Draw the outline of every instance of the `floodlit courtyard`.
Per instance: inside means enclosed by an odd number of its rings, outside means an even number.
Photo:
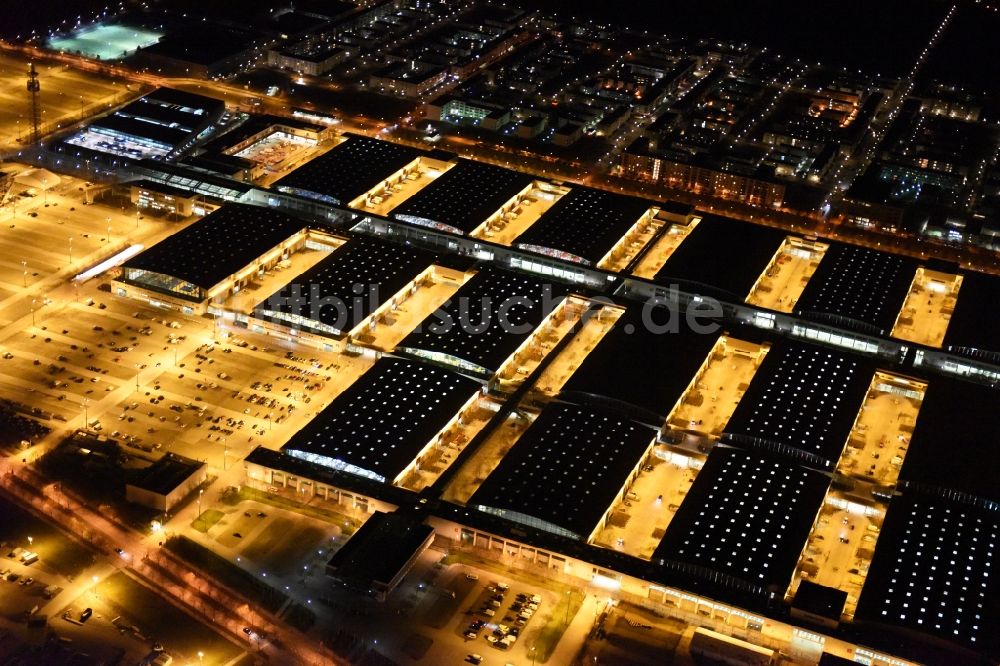
[[[610,252],[598,262],[598,268],[614,272],[623,272],[655,238],[657,226],[649,222],[644,222],[633,228],[617,242]]]
[[[719,339],[700,370],[668,418],[667,423],[674,428],[690,433],[716,438],[720,436],[742,397],[768,349],[768,345],[761,345],[724,336]]]
[[[895,485],[907,451],[926,388],[925,383],[884,372],[877,372],[863,404],[837,468],[839,472],[886,486]]]
[[[878,509],[864,510],[859,504],[849,504],[830,493],[808,538],[788,593],[794,595],[800,581],[805,580],[846,592],[848,596],[844,611],[845,618],[852,617],[870,564],[881,527],[883,515]]]
[[[697,225],[697,220],[693,220],[690,224],[685,225],[666,223],[667,227],[653,244],[645,253],[632,270],[632,274],[640,278],[651,279],[656,276],[676,249]]]
[[[565,193],[562,188],[552,191],[543,190],[536,182],[527,194],[521,197],[517,205],[507,212],[496,216],[470,233],[471,237],[509,246],[561,198]]]
[[[279,165],[295,152],[309,146],[315,145],[315,141],[293,135],[280,131],[275,131],[239,152],[235,153],[236,157],[244,158],[269,168]]]
[[[419,163],[407,171],[405,176],[401,174],[391,177],[368,192],[348,204],[354,208],[386,217],[394,209],[429,185],[446,171],[454,166],[453,164],[443,164],[431,166]]]
[[[935,271],[920,267],[917,271],[892,332],[894,337],[920,344],[940,348],[943,342],[957,299],[962,282],[962,276]]]
[[[367,330],[357,333],[357,338],[360,344],[382,351],[390,351],[424,320],[447,302],[472,274],[455,275],[450,271],[445,275],[434,271],[422,281],[416,291],[410,294],[404,302],[394,308],[387,306],[380,308],[373,316],[366,320]]]
[[[464,505],[510,450],[532,422],[537,414],[519,408],[512,411],[508,417],[491,432],[472,457],[466,461],[445,489],[443,496],[446,500]]]
[[[745,301],[749,304],[782,312],[791,312],[809,280],[815,272],[829,245],[821,242],[807,241],[797,237],[787,237]]]
[[[588,315],[585,322],[538,377],[533,390],[547,397],[554,397],[600,341],[614,325],[623,312],[620,308],[610,307],[603,307]]]
[[[538,367],[551,351],[578,323],[591,305],[590,301],[576,296],[569,296],[562,305],[555,309],[509,359],[502,365],[497,374],[500,386],[505,389],[518,385]],[[561,362],[565,352],[565,348],[543,372],[543,376],[555,365]],[[594,318],[609,318],[602,308]],[[575,339],[567,343],[571,345],[575,344]]]
[[[673,516],[684,499],[698,472],[699,461],[679,454],[668,454],[664,458],[654,454],[644,465],[625,497],[612,508],[607,522],[595,535],[592,543],[647,560],[651,559]]]
[[[533,421],[540,409],[554,397],[591,351],[615,323],[622,313],[620,308],[604,306],[598,310],[590,312],[582,326],[566,343],[555,358],[550,361],[522,401],[501,424],[496,427],[480,445],[474,456],[465,462],[445,489],[444,496],[450,501],[465,504],[482,483],[497,466]],[[571,297],[569,301],[571,314],[557,329],[545,335],[565,335],[566,322],[576,322],[587,306],[587,301]]]
[[[434,439],[431,445],[403,474],[397,485],[416,492],[430,486],[451,466],[467,445],[486,425],[495,412],[498,406],[488,398],[477,395],[460,412]]]
[[[342,141],[336,139],[328,140],[318,143],[289,135],[283,132],[277,132],[237,154],[266,167],[263,174],[254,179],[254,183],[263,186],[269,186],[279,179],[300,166],[318,157],[334,147]]]
[[[288,259],[281,261],[262,275],[252,274],[252,281],[227,299],[220,307],[230,311],[251,314],[256,305],[285,287],[296,278],[329,256],[331,251],[312,249],[305,247],[289,255]],[[339,247],[345,240],[328,237],[323,239],[325,244]],[[308,296],[308,290],[303,295]]]

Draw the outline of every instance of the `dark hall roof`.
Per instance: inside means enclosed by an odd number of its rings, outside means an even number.
[[[703,284],[726,292],[734,301],[743,302],[758,279],[766,268],[786,236],[785,232],[749,223],[707,214],[673,252],[654,279],[658,282],[667,283],[676,280]]]
[[[638,198],[585,187],[575,187],[554,204],[526,231],[515,240],[519,248],[528,245],[564,252],[584,260],[589,265],[596,265],[653,204]]]
[[[273,209],[237,203],[228,203],[205,217],[147,249],[123,264],[123,268],[134,268],[175,277],[207,290],[251,263],[258,257],[305,228],[307,223]]]
[[[943,347],[971,357],[1000,363],[1000,306],[1000,277],[976,272],[966,272],[964,276],[945,336]]]
[[[1000,562],[1000,513],[940,497],[906,492],[893,498],[888,510],[859,600],[855,616],[857,620],[908,629],[996,655],[1000,647],[1000,635],[995,630],[1000,624],[1000,579],[995,568]]]
[[[873,326],[884,333],[891,330],[903,304],[917,268],[917,260],[868,248],[833,242],[797,301],[795,313],[806,314],[816,313],[841,316]]]
[[[655,432],[608,411],[576,405],[549,404],[528,428],[469,500],[468,506],[486,507],[501,516],[531,525],[538,521],[561,528],[566,535],[586,540],[598,523],[654,438]]]
[[[515,351],[566,293],[566,287],[559,283],[549,282],[539,277],[487,267],[481,270],[467,282],[437,311],[429,316],[396,347],[401,350],[418,350],[443,354],[474,364],[493,373]]]
[[[458,163],[392,211],[391,216],[397,219],[425,225],[427,221],[453,228],[464,234],[471,232],[534,180],[533,176],[494,165],[462,159]]]
[[[832,468],[839,459],[874,375],[875,365],[871,359],[811,344],[781,340],[773,345],[760,365],[725,428],[727,437],[740,445],[770,450],[810,464]]]
[[[102,128],[118,134],[146,139],[173,148],[184,142],[190,134],[188,131],[144,121],[140,119],[116,113],[99,119],[90,124],[90,128]]]
[[[400,572],[414,555],[434,532],[433,528],[405,515],[375,511],[330,559],[327,570],[339,578],[355,580],[362,584],[380,583],[389,584]]]
[[[929,381],[900,473],[901,481],[949,491],[956,491],[995,502],[1000,502],[1000,488],[996,476],[1000,466],[1000,390],[967,381],[937,376]]]
[[[631,404],[663,417],[669,413],[688,385],[718,339],[718,335],[694,333],[682,321],[677,332],[656,332],[645,323],[642,306],[633,306],[623,315],[584,359],[562,388],[564,393],[577,391],[605,396]],[[649,313],[652,323],[661,324],[666,320],[666,307]]]
[[[774,585],[779,595],[783,594],[791,580],[798,559],[812,525],[820,509],[829,484],[829,478],[824,474],[785,462],[778,458],[716,445],[695,479],[654,554],[652,559],[682,562],[730,576],[762,589]]]
[[[319,328],[304,323],[304,327],[323,334],[323,327],[331,327],[340,332],[349,331],[395,294],[432,263],[434,255],[410,247],[388,242],[375,237],[354,237],[318,263],[275,292],[255,307],[255,314],[267,320],[277,320],[265,311],[299,315],[309,322],[321,324]]]
[[[481,387],[478,382],[432,365],[382,357],[376,364],[333,400],[331,404],[294,435],[282,450],[288,454],[323,466],[368,478],[391,483],[473,395]]]
[[[334,204],[344,205],[373,188],[380,182],[413,161],[423,153],[417,149],[349,133],[347,140],[322,155],[307,162],[276,182],[273,186],[279,190],[297,193],[328,201]]]

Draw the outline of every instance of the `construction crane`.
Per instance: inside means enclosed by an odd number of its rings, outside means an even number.
[[[28,74],[27,89],[31,96],[31,125],[32,129],[31,138],[31,144],[37,144],[41,138],[40,124],[41,126],[41,110],[39,102],[40,84],[38,78],[38,74],[32,61],[29,66]]]

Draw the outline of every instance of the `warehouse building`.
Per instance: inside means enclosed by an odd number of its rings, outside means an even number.
[[[534,181],[532,176],[498,166],[461,159],[454,168],[449,169],[429,185],[408,199],[392,212],[392,217],[398,220],[460,235],[470,234],[498,211],[513,204],[516,199],[530,189]]]
[[[335,342],[343,342],[348,334],[363,336],[368,328],[374,328],[377,323],[371,316],[385,306],[392,310],[400,306],[432,272],[433,254],[373,238],[353,237],[328,256],[256,305],[249,323],[251,329],[300,341],[331,350]]]
[[[225,108],[224,101],[170,88],[159,88],[145,96],[95,121],[65,141],[68,144],[122,157],[173,160],[191,148],[199,136],[221,118]]]
[[[658,211],[648,201],[592,188],[574,187],[539,218],[535,224],[516,240],[517,247],[581,264],[603,268],[622,260],[627,264],[626,255],[635,256],[637,242],[641,248],[643,234]]]
[[[449,365],[484,378],[493,375],[525,342],[542,321],[560,305],[567,293],[564,286],[547,282],[532,276],[485,267],[462,286],[445,305],[426,319],[397,346],[397,352],[403,352],[438,363]]]
[[[116,295],[144,300],[157,307],[178,310],[191,314],[207,312],[210,303],[221,303],[251,283],[255,279],[307,243],[308,234],[305,222],[274,210],[231,202],[123,263],[115,288]]]
[[[432,444],[436,436],[470,399],[474,398],[481,386],[478,382],[438,367],[404,360],[384,358],[357,380],[290,440],[283,449],[286,454],[337,471],[384,483],[392,483],[399,479],[410,465]]]

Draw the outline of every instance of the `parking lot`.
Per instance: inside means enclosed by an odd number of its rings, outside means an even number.
[[[332,549],[343,543],[341,528],[329,522],[297,512],[250,500],[245,500],[234,504],[210,502],[214,515],[202,514],[211,518],[202,525],[207,531],[191,530],[184,532],[191,538],[232,560],[243,558],[249,561],[251,569],[291,582],[300,578],[311,567],[317,564],[322,568]]]
[[[45,279],[59,273],[74,274],[132,243],[144,241],[167,229],[181,228],[141,214],[137,216],[134,207],[127,210],[100,202],[88,203],[99,189],[83,179],[60,175],[58,183],[47,190],[15,183],[8,195],[7,202],[0,210],[0,305],[0,323],[10,323],[12,314],[16,317],[26,313],[26,308],[9,313],[5,311],[11,296],[30,296],[36,299],[35,309],[41,308],[46,294],[35,291]],[[28,166],[6,164],[5,171],[23,173]]]
[[[425,664],[459,664],[466,655],[479,654],[485,664],[531,664],[534,655],[536,663],[543,663],[544,651],[554,648],[554,627],[562,628],[575,617],[560,602],[560,590],[533,581],[533,577],[523,577],[513,573],[501,574],[491,568],[481,568],[472,564],[440,562],[440,553],[429,551],[405,583],[387,603],[382,618],[401,612],[405,625],[388,635],[380,620],[373,620],[372,632],[380,645],[385,641],[388,654],[400,654]]]
[[[243,648],[216,633],[208,627],[170,604],[124,573],[117,573],[93,585],[50,619],[50,627],[76,650],[110,658],[119,653],[130,663],[135,663],[158,650],[164,650],[173,657],[175,663],[220,666],[238,657],[244,652]],[[93,611],[84,623],[79,622],[88,608]]]
[[[486,646],[505,652],[511,651],[523,635],[527,635],[529,624],[533,630],[538,622],[532,623],[532,620],[544,601],[541,595],[520,586],[511,587],[507,582],[490,581],[487,585],[474,588],[474,594],[465,614],[465,622],[461,617],[456,627],[473,650]],[[477,574],[466,574],[477,578]]]
[[[371,365],[370,359],[313,351],[307,356],[297,356],[273,339],[215,328],[211,320],[155,311],[140,303],[110,296],[90,284],[80,289],[80,302],[56,302],[36,318],[36,326],[12,333],[1,345],[5,356],[0,362],[0,396],[19,396],[21,401],[43,410],[53,426],[67,428],[83,427],[85,415],[89,426],[124,443],[127,447],[151,453],[155,448],[207,461],[222,470],[260,444],[277,448]]]
[[[46,128],[69,122],[107,109],[110,105],[123,102],[131,96],[138,96],[140,91],[133,85],[129,91],[126,82],[56,64],[36,63],[41,88],[42,120]],[[0,56],[0,147],[9,148],[19,145],[17,139],[27,139],[30,135],[30,102],[25,90],[29,60],[19,55],[3,52]]]
[[[470,236],[505,245],[511,245],[515,239],[526,231],[550,208],[560,199],[564,192],[550,193],[544,192],[536,184],[521,200],[519,204],[511,211],[500,216],[495,220],[474,230]]]

